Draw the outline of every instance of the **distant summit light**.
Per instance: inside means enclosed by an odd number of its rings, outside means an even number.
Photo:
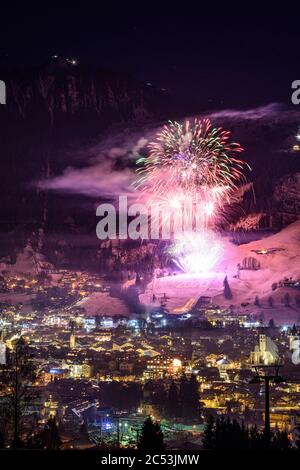
[[[55,54],[51,56],[51,61],[61,66],[65,66],[70,65],[75,66],[79,64],[78,59],[74,57],[63,57],[56,54]]]
[[[75,66],[78,65],[78,60],[75,58],[67,58],[66,60],[68,64]]]

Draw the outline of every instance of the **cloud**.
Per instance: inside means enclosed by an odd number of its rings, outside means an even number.
[[[259,107],[252,109],[244,110],[240,110],[228,109],[215,112],[210,114],[209,116],[211,119],[218,118],[225,118],[243,120],[256,120],[266,118],[270,118],[275,116],[279,114],[279,112],[283,109],[281,103],[272,103],[267,105]]]
[[[135,177],[134,162],[137,156],[141,153],[145,154],[147,144],[164,123],[156,122],[144,127],[130,127],[122,128],[118,126],[105,135],[97,145],[76,153],[76,158],[80,163],[81,167],[66,167],[62,174],[37,183],[39,188],[70,194],[79,194],[94,198],[103,197],[113,198],[123,194],[133,198],[136,194],[132,186]],[[286,109],[278,103],[272,103],[267,105],[247,110],[241,110],[227,109],[205,114],[197,117],[208,117],[214,122],[219,122],[221,126],[223,121],[241,121],[248,120],[253,121],[253,126],[265,120],[287,121],[296,122],[300,114],[297,109]],[[194,116],[189,118],[194,119]]]
[[[62,174],[54,177],[37,182],[37,186],[42,190],[50,190],[68,194],[75,194],[84,195],[93,198],[101,197],[112,199],[119,195],[126,195],[129,197],[134,197],[135,191],[132,185],[135,177],[134,163],[138,155],[146,146],[148,142],[149,136],[155,133],[152,129],[138,129],[133,128],[122,130],[117,130],[113,133],[105,135],[101,140],[98,145],[76,152],[76,160],[79,162],[86,161],[85,166],[70,166],[66,167]]]
[[[92,197],[102,196],[111,198],[118,194],[126,194],[134,192],[131,186],[133,178],[132,172],[128,169],[124,169],[121,171],[115,171],[108,162],[102,164],[92,165],[88,167],[79,169],[70,167],[65,169],[62,175],[60,175],[52,179],[43,181],[39,183],[39,188],[44,189],[55,190],[60,192],[80,194]]]

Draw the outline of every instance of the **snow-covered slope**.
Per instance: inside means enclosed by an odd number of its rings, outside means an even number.
[[[18,253],[15,264],[4,262],[0,262],[0,272],[5,272],[11,275],[18,274],[18,273],[29,274],[35,275],[46,269],[50,269],[52,267],[50,263],[46,261],[45,257],[40,252],[33,249],[30,243],[27,243],[23,250]]]
[[[148,286],[144,294],[139,297],[141,301],[150,306],[159,305],[161,298],[165,301],[168,309],[173,313],[181,313],[190,309],[201,295],[211,297],[213,303],[225,307],[231,305],[254,314],[259,313],[263,310],[266,317],[289,319],[296,321],[300,315],[300,310],[296,304],[296,297],[300,294],[300,290],[290,287],[279,287],[275,290],[271,290],[273,283],[277,283],[285,278],[300,279],[300,221],[297,221],[276,234],[261,240],[238,246],[231,244],[228,240],[224,240],[224,251],[219,263],[214,272],[206,274],[194,275],[178,273],[174,276],[170,276],[154,279]],[[260,264],[260,270],[238,270],[238,264],[242,265],[243,258],[254,257]],[[232,299],[225,299],[223,293],[223,282],[226,275],[232,292]],[[287,292],[290,297],[290,307],[284,307],[283,297]],[[261,250],[271,250],[265,254],[255,253]],[[253,305],[257,295],[259,305]],[[272,297],[273,308],[270,307],[269,298]],[[156,298],[156,302],[152,303],[153,293]],[[245,307],[241,307],[242,303],[250,303]]]
[[[102,293],[96,292],[91,294],[87,297],[77,303],[77,306],[84,308],[86,314],[92,316],[96,315],[113,317],[114,316],[119,315],[127,317],[130,315],[126,306],[120,299],[111,297],[106,293]]]

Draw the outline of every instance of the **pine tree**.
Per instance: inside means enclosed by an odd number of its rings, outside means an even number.
[[[286,293],[283,298],[283,302],[285,307],[290,307],[290,297],[289,293]]]
[[[224,297],[229,300],[232,299],[232,294],[228,281],[227,276],[226,276],[223,282],[224,290]]]
[[[217,419],[215,427],[215,448],[218,449],[227,449],[228,447],[228,442],[229,433],[228,424],[225,419],[223,415],[221,417]]]
[[[178,416],[179,408],[179,400],[178,389],[176,384],[173,380],[172,382],[169,389],[168,396],[168,401],[167,410],[170,417],[176,417]]]
[[[269,321],[269,326],[270,328],[274,328],[275,327],[275,323],[273,318],[272,317]]]
[[[249,433],[249,448],[253,450],[261,450],[265,448],[265,438],[264,433],[259,431],[256,425],[250,428]]]
[[[195,417],[197,417],[197,415],[199,408],[199,385],[197,381],[196,377],[193,373],[190,378],[189,382],[187,386],[187,395],[185,400],[186,406],[186,416],[190,418]]]
[[[276,430],[272,437],[271,444],[271,448],[275,450],[289,450],[291,447],[291,443],[286,432],[287,431],[284,431]]]
[[[141,452],[154,453],[159,453],[165,450],[164,438],[159,423],[153,421],[150,415],[144,422],[142,430],[138,444],[138,448]]]
[[[141,285],[141,279],[139,274],[137,272],[136,276],[135,285],[137,286]]]
[[[3,378],[11,392],[7,397],[7,410],[12,417],[13,431],[13,439],[11,445],[12,448],[21,448],[25,444],[21,441],[20,434],[21,421],[26,411],[28,403],[32,398],[29,393],[31,383],[35,376],[34,369],[29,349],[23,337],[20,337],[14,345],[13,349],[8,356],[6,368],[3,372]]]
[[[212,417],[209,418],[204,431],[202,443],[204,449],[227,450],[244,450],[248,449],[259,450],[265,449],[265,439],[264,432],[258,430],[256,426],[252,427],[249,429],[244,426],[244,423],[240,424],[237,420],[231,420],[222,416],[215,421]],[[274,447],[282,449],[287,448],[286,435],[277,435]]]
[[[209,415],[209,417],[205,426],[205,427],[202,438],[202,444],[204,449],[209,449],[211,450],[215,448],[215,422],[213,417]]]
[[[188,382],[185,374],[182,374],[181,379],[180,377],[179,394],[179,400],[181,416],[186,416],[186,401],[188,393]]]
[[[95,322],[96,328],[100,328],[101,324],[101,319],[99,315],[97,314],[95,317]]]
[[[40,440],[42,449],[53,450],[58,450],[62,444],[58,428],[55,417],[50,417],[46,424],[44,429],[40,435]]]

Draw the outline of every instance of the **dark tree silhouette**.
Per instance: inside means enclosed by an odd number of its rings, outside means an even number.
[[[3,375],[7,388],[9,391],[5,398],[7,404],[7,408],[6,412],[10,415],[11,421],[13,425],[13,439],[10,447],[17,448],[23,446],[20,436],[20,429],[21,421],[26,409],[28,403],[32,398],[30,394],[30,386],[35,377],[35,373],[28,346],[22,336],[14,344],[13,351],[8,354],[6,367]]]
[[[186,399],[188,395],[188,382],[187,378],[185,374],[182,374],[181,379],[180,377],[179,392],[179,398],[180,408],[180,412],[182,416],[185,416],[186,410]]]
[[[275,450],[288,450],[291,448],[291,444],[287,434],[286,431],[284,431],[276,430],[272,437],[271,444],[271,448]]]
[[[114,381],[103,384],[100,395],[102,401],[107,407],[111,407],[117,409],[121,409],[124,407],[134,410],[139,406],[142,394],[142,390],[140,384],[134,383],[130,383],[125,385],[121,382]]]
[[[178,389],[176,384],[173,380],[169,388],[168,395],[167,414],[171,417],[177,417],[179,412],[179,398]]]
[[[9,431],[11,425],[12,419],[12,410],[13,412],[11,405],[11,397],[5,396],[7,397],[3,397],[0,401],[0,431],[1,435],[4,440],[4,443],[6,443],[8,435],[10,434]],[[5,372],[3,370],[3,368],[1,372]]]
[[[159,423],[153,421],[150,415],[145,421],[142,429],[138,444],[139,451],[144,452],[150,453],[151,452],[155,453],[159,453],[165,450],[164,438]]]
[[[215,420],[211,416],[208,420],[203,435],[202,443],[204,449],[223,450],[243,450],[249,449],[254,450],[263,450],[267,448],[267,444],[264,432],[259,430],[256,425],[246,429],[244,425],[239,423],[235,420],[231,420],[223,416]],[[291,445],[286,432],[277,430],[276,432],[271,435],[271,448],[278,450],[289,450]]]
[[[204,449],[214,449],[215,447],[215,422],[213,417],[209,415],[207,423],[204,430],[202,438],[202,444]]]
[[[203,447],[207,449],[227,450],[228,449],[247,449],[249,446],[249,439],[248,430],[244,426],[239,424],[236,420],[230,421],[230,419],[223,416],[214,421],[211,417],[209,420],[205,428],[203,439]]]
[[[62,442],[61,441],[59,430],[56,421],[55,417],[50,417],[45,426],[45,427],[40,436],[41,443],[41,447],[45,449],[52,450],[58,450],[60,447]]]
[[[197,416],[199,409],[199,385],[197,381],[196,376],[192,374],[189,381],[187,389],[187,395],[185,401],[186,404],[185,407],[186,416],[190,418],[197,417]]]
[[[283,298],[282,301],[283,299],[283,303],[285,307],[290,307],[290,297],[289,293],[286,293]]]
[[[242,269],[252,270],[256,270],[260,269],[260,263],[256,258],[252,257],[245,257],[242,262],[242,266],[239,267]]]
[[[259,431],[256,425],[255,425],[250,428],[249,433],[249,445],[250,449],[255,450],[263,450],[265,447],[265,437],[263,432]]]
[[[26,447],[32,449],[59,450],[62,443],[60,436],[59,428],[56,422],[55,417],[50,417],[46,423],[43,430],[36,434],[30,437],[26,444]]]
[[[180,410],[180,415],[185,418],[191,419],[192,418],[197,418],[197,413],[199,410],[199,385],[197,381],[196,377],[193,373],[188,381],[185,374],[182,374],[179,385],[179,393],[177,410],[176,417],[178,414],[178,410]]]
[[[269,321],[269,326],[270,328],[274,328],[275,327],[275,323],[273,318],[272,317]]]
[[[232,299],[232,294],[228,281],[227,276],[226,276],[223,282],[224,290],[224,297],[229,300]]]

